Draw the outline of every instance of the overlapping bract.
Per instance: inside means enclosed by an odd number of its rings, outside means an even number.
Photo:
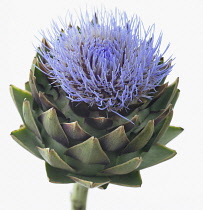
[[[152,100],[143,99],[141,103],[130,104],[128,112],[125,109],[118,113],[135,123],[128,121],[114,113],[87,105],[89,104],[72,102],[66,97],[66,94],[60,86],[50,85],[53,81],[38,69],[44,66],[38,61],[38,55],[34,60],[30,74],[30,78],[25,87],[26,90],[22,90],[14,86],[11,86],[11,93],[14,101],[23,121],[24,125],[11,133],[12,138],[26,149],[39,158],[45,160],[46,164],[46,169],[49,180],[54,183],[72,183],[76,182],[90,188],[97,187],[105,189],[109,183],[126,186],[137,187],[142,183],[139,171],[143,169],[157,164],[173,157],[177,152],[164,146],[181,132],[183,128],[169,126],[173,112],[172,110],[179,95],[179,90],[177,89],[178,79],[172,85],[164,84],[157,87]]]

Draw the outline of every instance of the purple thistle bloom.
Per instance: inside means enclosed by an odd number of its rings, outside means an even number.
[[[162,37],[161,33],[156,41],[154,37],[154,25],[150,27],[146,30],[138,17],[133,17],[129,20],[126,13],[121,13],[116,10],[114,13],[105,11],[94,13],[92,22],[88,14],[79,16],[79,26],[72,22],[69,25],[64,22],[62,31],[56,23],[53,24],[53,32],[46,36],[44,32],[43,35],[50,47],[43,45],[38,53],[44,58],[44,65],[46,69],[46,73],[52,79],[66,92],[67,96],[71,101],[78,102],[85,102],[91,106],[95,105],[101,110],[106,109],[109,111],[117,112],[124,108],[128,108],[129,105],[144,98],[150,99],[154,96],[151,94],[164,78],[168,75],[172,68],[170,57],[165,62],[161,62],[163,56],[169,46],[169,44],[163,53],[160,53],[160,48]]]

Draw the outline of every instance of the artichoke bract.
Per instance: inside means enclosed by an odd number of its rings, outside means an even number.
[[[78,183],[88,188],[98,187],[104,189],[111,183],[124,186],[135,187],[141,186],[142,182],[140,174],[141,170],[160,163],[175,156],[176,152],[165,145],[182,132],[183,128],[170,126],[173,114],[173,108],[179,96],[178,79],[170,85],[164,82],[166,77],[172,69],[171,59],[164,61],[163,56],[159,51],[161,35],[155,43],[152,27],[144,31],[144,38],[141,37],[142,23],[137,17],[129,20],[125,13],[118,15],[109,13],[93,15],[93,20],[82,18],[79,26],[73,24],[64,25],[62,30],[54,23],[54,35],[49,38],[44,35],[41,46],[37,50],[37,54],[33,61],[30,72],[29,81],[25,83],[25,91],[11,85],[10,88],[12,97],[21,116],[24,125],[11,133],[12,138],[23,147],[37,157],[45,161],[47,175],[51,183]]]

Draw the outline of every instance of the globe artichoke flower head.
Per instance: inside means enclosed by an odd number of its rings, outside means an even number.
[[[162,34],[155,40],[154,25],[146,30],[138,17],[127,18],[126,13],[116,12],[98,11],[91,16],[87,13],[78,17],[78,23],[74,22],[69,18],[70,23],[62,22],[62,30],[55,21],[52,26],[52,32],[42,32],[43,38],[41,46],[37,50],[37,54],[33,61],[30,73],[29,81],[25,85],[25,91],[11,85],[11,94],[24,123],[20,128],[11,133],[13,139],[26,149],[39,158],[45,160],[47,175],[50,181],[54,183],[78,183],[89,188],[97,187],[105,189],[109,183],[126,186],[137,187],[142,185],[140,170],[157,164],[173,157],[177,153],[165,145],[183,131],[181,127],[170,126],[173,113],[173,108],[179,95],[178,84],[178,78],[173,84],[163,83],[173,67],[171,57],[164,61],[163,56],[167,50],[168,46],[164,52],[160,52]]]

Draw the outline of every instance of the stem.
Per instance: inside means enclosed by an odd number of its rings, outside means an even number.
[[[75,183],[73,189],[71,196],[71,200],[72,204],[71,210],[86,210],[86,202],[88,190],[89,189],[79,184]]]

